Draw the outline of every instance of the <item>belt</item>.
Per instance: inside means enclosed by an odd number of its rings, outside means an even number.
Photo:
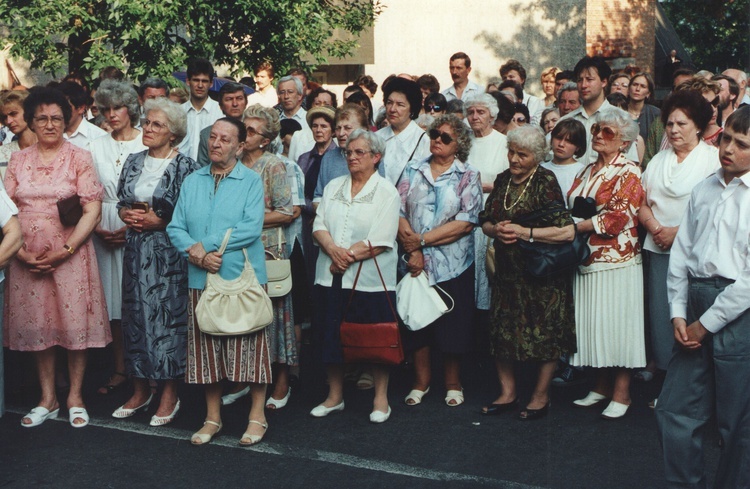
[[[690,284],[696,283],[697,284],[701,284],[714,285],[715,287],[722,288],[734,284],[735,280],[722,277],[716,277],[700,278],[689,275],[688,278]]]

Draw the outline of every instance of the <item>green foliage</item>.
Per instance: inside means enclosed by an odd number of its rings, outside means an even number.
[[[11,56],[29,59],[33,67],[58,76],[70,68],[96,74],[104,66],[114,65],[126,71],[130,79],[141,80],[149,75],[169,79],[173,71],[182,69],[189,57],[202,56],[231,67],[232,74],[250,70],[261,61],[270,60],[280,73],[311,58],[315,64],[325,63],[328,56],[343,57],[351,55],[357,45],[354,40],[333,38],[333,32],[346,31],[355,35],[373,24],[382,7],[377,0],[1,0],[0,19],[5,19],[9,36],[0,40],[0,48],[11,44]]]
[[[707,69],[713,71],[722,71],[727,68],[750,68],[750,50],[747,39],[750,28],[750,0],[669,0],[661,3],[681,40],[690,53],[698,69]]]

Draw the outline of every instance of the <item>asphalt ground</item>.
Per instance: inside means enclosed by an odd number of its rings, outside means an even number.
[[[327,393],[323,369],[308,351],[302,358],[301,377],[286,408],[267,414],[269,429],[261,445],[242,449],[237,443],[246,426],[249,397],[223,409],[224,430],[207,446],[193,447],[188,437],[201,426],[206,410],[201,386],[180,385],[182,409],[174,423],[154,429],[147,424],[156,407],[123,421],[109,415],[130,396],[126,388],[107,396],[98,396],[94,390],[107,379],[106,352],[92,352],[84,390],[92,423],[84,429],[71,429],[64,409],[59,418],[32,429],[20,427],[21,417],[38,402],[38,391],[30,356],[6,351],[6,415],[0,419],[0,488],[150,488],[159,487],[222,488],[245,487],[275,488],[488,487],[528,489],[549,488],[662,488],[663,469],[654,416],[647,404],[659,391],[658,381],[632,384],[633,404],[627,415],[619,421],[605,421],[598,417],[604,406],[588,409],[574,408],[572,401],[587,394],[591,382],[564,388],[553,388],[550,415],[538,421],[521,422],[511,413],[485,418],[478,411],[500,392],[490,357],[478,354],[467,357],[462,365],[466,403],[454,408],[445,406],[439,359],[435,360],[433,388],[418,407],[407,407],[402,400],[410,388],[411,373],[408,367],[393,368],[389,392],[393,414],[385,424],[375,425],[368,422],[373,393],[347,385],[344,411],[318,420],[309,416],[309,410],[322,401]],[[518,368],[522,400],[528,399],[535,373],[533,364]],[[715,467],[719,452],[715,430],[709,430],[708,467]]]

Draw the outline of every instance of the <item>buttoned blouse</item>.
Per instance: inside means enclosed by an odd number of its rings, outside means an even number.
[[[395,186],[398,182],[405,168],[410,161],[420,161],[429,155],[429,138],[423,130],[412,120],[399,134],[395,134],[392,127],[388,126],[381,129],[376,133],[386,141],[386,150],[381,165],[384,166],[385,177]]]

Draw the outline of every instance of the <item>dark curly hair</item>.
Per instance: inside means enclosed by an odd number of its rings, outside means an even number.
[[[687,116],[696,126],[702,135],[705,131],[713,115],[713,109],[711,105],[703,96],[700,91],[690,89],[674,92],[667,97],[662,106],[661,119],[666,128],[668,119],[672,112],[678,109],[683,111]]]
[[[55,88],[43,87],[36,87],[29,90],[29,94],[23,102],[24,116],[25,122],[30,126],[32,126],[34,116],[37,109],[40,105],[58,105],[62,110],[65,125],[69,124],[72,114],[72,109],[65,95],[59,90]]]
[[[463,121],[453,114],[443,114],[445,115],[438,116],[430,126],[429,130],[436,130],[445,125],[449,125],[454,133],[457,144],[457,151],[456,155],[459,160],[466,163],[472,144],[472,132],[463,122]]]

